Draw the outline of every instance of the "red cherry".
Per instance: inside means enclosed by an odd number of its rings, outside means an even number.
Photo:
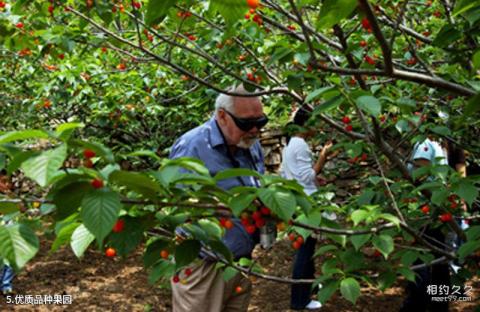
[[[112,258],[116,256],[116,250],[113,248],[110,247],[106,249],[105,254],[107,257]]]
[[[361,40],[363,41],[360,41],[359,45],[362,47],[366,47],[367,46],[367,42],[365,40]]]
[[[361,22],[362,26],[365,30],[367,30],[371,29],[371,26],[369,20],[365,17],[364,17]]]
[[[304,238],[302,236],[298,236],[296,239],[296,242],[300,243],[298,244],[303,244],[304,242]]]
[[[252,215],[252,219],[256,221],[257,220],[262,218],[262,215],[260,211],[255,211]]]
[[[228,219],[223,217],[219,219],[219,224],[220,222],[221,227],[225,227],[225,224],[227,220]]]
[[[265,224],[265,220],[262,218],[258,218],[260,219],[255,220],[255,226],[258,228],[260,228],[264,226]]]
[[[1,1],[0,2],[0,8],[5,8],[6,4],[5,2]]]
[[[87,159],[92,158],[96,156],[96,154],[93,150],[87,149],[85,149],[83,153],[85,158]]]
[[[296,236],[295,233],[290,233],[289,236],[288,235],[290,241],[295,241],[296,240]]]
[[[450,213],[445,213],[439,216],[440,221],[444,223],[447,222],[451,221],[452,219],[452,214]]]
[[[250,18],[250,14],[246,13],[248,14],[245,14],[245,19],[249,20]]]
[[[450,203],[450,208],[453,209],[457,208],[458,207],[458,203],[453,201],[453,202]]]
[[[191,275],[192,273],[192,269],[190,268],[186,268],[184,272],[187,277]]]
[[[367,159],[367,154],[365,153],[364,152],[361,156],[361,161],[366,161]]]
[[[248,234],[252,234],[255,233],[256,229],[257,228],[253,225],[247,225],[246,228],[246,230]]]
[[[347,132],[351,132],[353,130],[353,126],[351,125],[347,125],[345,128],[345,129]]]
[[[264,215],[269,215],[271,214],[271,210],[268,208],[264,206],[262,208],[261,206],[260,212]]]
[[[105,53],[107,52],[107,48],[106,47],[102,47],[101,50],[104,54]]]
[[[380,251],[376,250],[375,251],[373,255],[375,257],[380,257],[382,255]]]
[[[63,53],[61,54],[60,55],[59,53],[58,58],[63,60],[65,56]]]
[[[180,279],[178,275],[174,275],[172,279],[173,283],[177,283],[181,280]]]
[[[364,58],[365,61],[371,65],[375,65],[375,60],[368,55],[367,54]]]
[[[224,227],[228,230],[233,228],[234,224],[233,223],[230,219],[227,219],[225,222],[225,223]]]
[[[296,250],[298,250],[301,246],[303,244],[301,244],[297,241],[296,241],[292,243],[292,248]]]
[[[235,288],[235,292],[238,294],[242,292],[243,292],[243,290],[241,286],[238,286]]]
[[[248,6],[252,9],[256,9],[259,5],[260,4],[260,0],[248,0],[246,1]]]
[[[351,120],[348,116],[344,116],[342,119],[342,122],[346,124],[348,124],[352,121]]]
[[[18,22],[15,26],[16,28],[21,29],[25,26],[24,25],[22,22]]]
[[[430,207],[427,205],[423,205],[425,206],[422,206],[421,210],[424,214],[428,214],[430,211]]]
[[[48,8],[49,13],[52,14],[53,14],[54,8],[53,4],[52,6],[51,4]]]
[[[139,2],[135,2],[134,0],[133,5],[136,9],[140,9],[141,7],[141,3]]]
[[[123,219],[119,219],[115,224],[112,229],[113,232],[115,233],[119,233],[123,231],[125,225],[125,221]]]
[[[197,37],[193,35],[189,35],[188,38],[189,40],[194,41],[198,38]]]
[[[95,179],[91,181],[91,184],[93,188],[98,189],[102,188],[103,186],[103,181],[99,179]]]
[[[83,163],[84,167],[89,168],[93,168],[94,166],[93,161],[92,163],[91,159],[86,159]]]
[[[252,7],[249,11],[250,14],[254,14],[255,13],[255,9],[253,8]]]
[[[160,254],[161,258],[166,259],[168,259],[169,255],[169,252],[166,250],[161,250]]]

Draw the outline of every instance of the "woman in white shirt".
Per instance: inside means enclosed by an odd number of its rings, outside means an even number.
[[[287,145],[282,152],[282,157],[281,174],[284,178],[295,180],[304,187],[305,193],[309,195],[318,190],[317,176],[321,171],[326,161],[328,152],[333,143],[329,142],[325,145],[320,153],[318,160],[314,164],[312,153],[305,139],[309,138],[315,134],[315,130],[305,129],[296,133],[287,141]],[[292,277],[295,279],[313,279],[315,271],[313,258],[316,241],[313,237],[308,237],[304,244],[300,248],[297,253],[295,260]],[[291,309],[295,310],[310,309],[317,309],[321,307],[321,303],[315,300],[311,300],[312,288],[312,284],[293,284],[291,290]],[[302,106],[294,116],[293,125],[300,127],[304,127],[311,114],[312,110],[311,106]],[[331,215],[323,215],[328,218],[334,218],[337,216]]]

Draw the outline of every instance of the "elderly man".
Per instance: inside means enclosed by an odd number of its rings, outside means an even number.
[[[263,155],[258,140],[260,129],[268,123],[268,118],[264,115],[261,99],[256,97],[229,96],[221,93],[216,99],[214,116],[205,123],[189,131],[180,137],[172,147],[170,158],[175,158],[188,156],[197,158],[203,161],[213,176],[220,171],[231,168],[247,168],[263,173],[265,171]],[[205,260],[193,267],[192,273],[187,279],[187,283],[172,283],[173,312],[194,311],[207,311],[211,312],[222,311],[247,311],[251,293],[251,286],[250,281],[239,273],[228,281],[224,281],[221,271],[215,269],[215,262]],[[250,257],[255,244],[253,238],[246,232],[239,219],[233,219],[234,227],[226,232],[223,241],[233,254],[234,258]],[[217,186],[227,190],[237,186],[259,186],[258,181],[253,177],[237,177],[220,181]],[[233,89],[235,93],[249,95],[246,90],[241,86]]]

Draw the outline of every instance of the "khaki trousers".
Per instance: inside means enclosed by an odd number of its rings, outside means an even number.
[[[243,312],[247,311],[251,295],[252,286],[250,280],[239,273],[229,280],[224,282],[222,269],[215,269],[216,262],[201,261],[200,263],[193,266],[191,275],[186,277],[182,271],[180,277],[181,281],[177,283],[171,282],[172,290],[172,298],[173,312]],[[239,285],[243,291],[237,293],[236,289]]]

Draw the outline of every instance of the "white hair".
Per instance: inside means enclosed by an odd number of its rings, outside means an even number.
[[[220,109],[224,109],[230,112],[234,112],[235,96],[233,96],[221,93],[216,99],[215,104],[215,114]],[[233,86],[226,91],[231,92],[235,92],[235,93],[247,95],[251,93],[247,91],[241,83],[239,86]]]

